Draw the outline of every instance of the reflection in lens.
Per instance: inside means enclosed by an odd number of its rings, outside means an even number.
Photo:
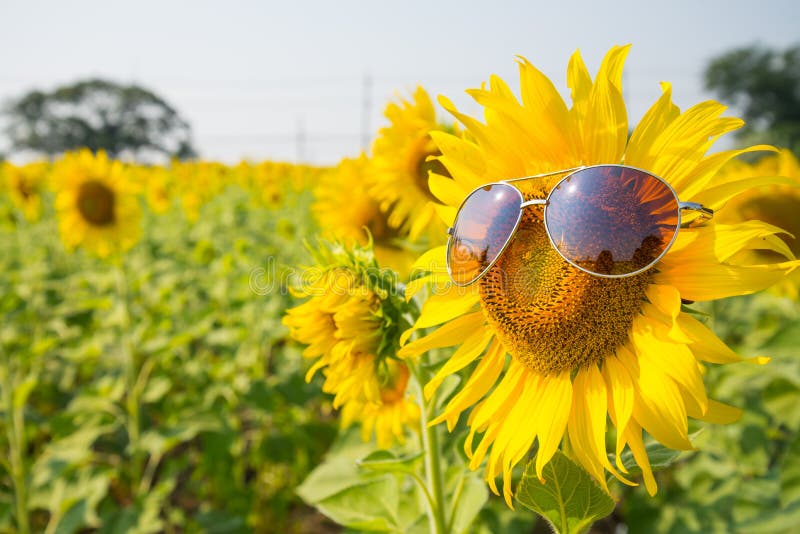
[[[507,184],[490,184],[475,191],[466,199],[457,216],[447,251],[449,268],[452,280],[458,285],[466,285],[472,283],[489,267],[493,264],[516,227],[521,216],[520,208],[522,201],[521,193],[515,188]]]
[[[580,170],[565,179],[551,192],[545,214],[548,232],[555,246],[565,258],[587,271],[602,275],[619,275],[630,274],[650,266],[660,257],[677,232],[679,211],[677,200],[671,189],[661,180],[643,171],[616,165],[605,165]]]

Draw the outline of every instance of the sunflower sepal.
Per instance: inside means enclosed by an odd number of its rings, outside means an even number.
[[[612,513],[616,504],[614,500],[596,481],[587,471],[560,451],[556,451],[552,458],[543,469],[545,484],[541,482],[536,472],[535,458],[528,462],[515,495],[515,500],[543,517],[557,534],[580,534],[586,532],[594,522]]]

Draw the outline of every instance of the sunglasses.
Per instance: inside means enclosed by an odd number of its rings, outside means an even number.
[[[546,232],[554,249],[571,265],[592,275],[610,278],[633,276],[650,268],[660,260],[674,242],[681,224],[681,210],[695,211],[699,214],[693,222],[712,218],[714,211],[697,203],[679,201],[676,193],[666,181],[646,171],[623,165],[608,164],[573,168],[531,176],[510,179],[478,187],[468,195],[459,207],[447,246],[447,268],[454,285],[466,286],[480,279],[497,261],[513,238],[522,218],[522,209],[531,206],[544,206],[543,217]],[[511,183],[558,175],[569,173],[556,184],[545,199],[524,200],[522,193]]]

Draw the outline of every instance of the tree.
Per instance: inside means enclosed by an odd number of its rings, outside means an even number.
[[[8,121],[6,132],[9,138],[11,150],[27,150],[52,156],[85,146],[94,151],[104,150],[112,157],[127,155],[141,159],[152,159],[153,155],[187,158],[195,155],[189,126],[170,105],[150,91],[135,85],[123,85],[100,79],[90,79],[55,89],[51,92],[32,91],[8,104],[5,111]]]
[[[800,46],[795,46],[781,52],[758,46],[753,46],[730,51],[712,59],[705,71],[705,86],[717,94],[721,100],[740,109],[747,124],[739,133],[740,138],[744,138],[751,142],[756,141],[766,142],[793,149],[796,153],[800,153]]]

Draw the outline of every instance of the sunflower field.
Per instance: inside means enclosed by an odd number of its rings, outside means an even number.
[[[408,532],[415,533],[796,532],[800,521],[800,261],[800,165],[792,152],[765,144],[713,151],[712,143],[743,125],[712,100],[681,110],[673,102],[669,83],[638,124],[629,123],[621,87],[627,47],[614,47],[593,77],[577,52],[567,68],[569,103],[533,64],[520,57],[518,87],[496,77],[467,93],[484,109],[482,118],[468,117],[443,95],[436,100],[422,88],[388,102],[371,150],[328,167],[272,162],[175,161],[162,165],[134,164],[82,149],[52,160],[0,165],[0,533],[273,533]],[[605,166],[643,176],[672,195],[677,223],[652,258],[614,278],[569,258],[547,215],[566,176]],[[471,202],[496,183],[519,178],[511,229],[504,229],[489,207],[470,212]],[[614,201],[596,195],[605,211],[623,211],[630,226],[651,192],[637,185]],[[459,256],[464,234],[489,241],[493,252]]]

